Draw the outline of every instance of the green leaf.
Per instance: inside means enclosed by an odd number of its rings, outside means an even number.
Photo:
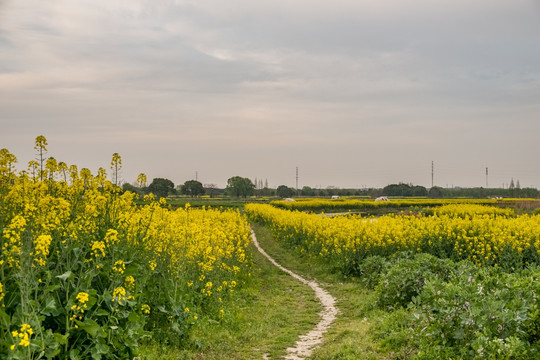
[[[46,294],[57,290],[61,288],[61,286],[57,284],[53,285],[51,285],[46,288],[44,292]]]
[[[459,340],[464,339],[464,337],[465,333],[463,329],[458,329],[454,331],[453,335],[454,339]]]
[[[0,310],[0,325],[1,323],[3,327],[4,324],[8,324],[11,322],[11,318],[1,307]]]
[[[79,350],[77,349],[72,349],[69,355],[71,360],[78,360],[82,359],[80,357]]]
[[[45,300],[45,306],[41,309],[40,313],[44,315],[48,315],[55,314],[57,315],[57,306],[56,301],[54,298],[50,297]]]
[[[94,347],[91,351],[91,356],[93,360],[101,360],[102,356],[100,352]]]
[[[77,325],[78,324],[79,328],[85,331],[91,335],[93,337],[102,336],[102,330],[99,324],[94,320],[90,319],[86,319],[84,322],[76,321]]]
[[[109,353],[110,349],[109,348],[106,344],[100,342],[96,344],[96,351],[97,349],[98,353],[103,354],[105,355]]]
[[[140,320],[140,316],[135,312],[131,312],[128,317],[128,320],[131,322],[139,322]]]
[[[66,345],[68,341],[69,334],[67,334],[63,335],[59,333],[55,333],[53,334],[54,338],[58,344],[62,345]]]
[[[96,316],[109,316],[110,314],[109,312],[104,309],[97,309],[99,310],[95,311],[93,315]]]
[[[71,271],[67,271],[67,272],[61,275],[57,276],[56,277],[62,280],[66,280],[71,277],[72,273]]]

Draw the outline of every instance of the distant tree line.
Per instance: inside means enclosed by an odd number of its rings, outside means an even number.
[[[136,193],[140,195],[144,195],[152,193],[155,196],[159,198],[177,194],[174,184],[171,180],[162,178],[154,178],[150,184],[150,185],[143,184],[138,182],[138,186],[133,185],[128,183],[123,183],[122,187],[124,191],[131,191]]]
[[[307,197],[360,196],[375,198],[380,196],[405,197],[452,198],[481,198],[494,197],[517,198],[538,198],[540,194],[539,190],[532,188],[521,188],[518,181],[516,186],[512,181],[508,188],[485,188],[481,187],[471,188],[445,188],[436,186],[429,188],[417,185],[401,183],[388,185],[383,188],[342,189],[332,186],[324,188],[314,188],[305,186],[298,190],[285,185],[280,185],[275,189],[269,188],[267,180],[263,185],[262,179],[253,181],[246,177],[235,176],[228,179],[226,188],[220,189],[214,184],[203,184],[196,180],[189,180],[176,187],[172,181],[164,178],[154,178],[147,187],[145,174],[140,174],[136,185],[124,183],[122,188],[143,195],[153,193],[157,198],[180,194],[195,197],[203,195],[216,196],[227,195],[232,197],[245,198],[251,196],[279,197],[286,198],[298,196]]]
[[[451,188],[433,187],[428,191],[428,196],[434,198],[457,198],[461,197],[468,198],[482,198],[493,197],[516,198],[536,198],[540,196],[539,190],[534,188],[485,188],[481,187],[471,188]]]
[[[142,181],[137,180],[137,186],[125,182],[122,187],[124,191],[131,191],[141,195],[152,194],[159,198],[180,194],[195,197],[206,194],[212,197],[218,195],[228,195],[234,197],[246,197],[255,195],[255,185],[249,178],[245,178],[238,176],[234,176],[228,180],[226,189],[220,189],[214,184],[208,184],[204,185],[200,182],[196,180],[188,180],[183,184],[176,187],[171,180],[162,178],[154,178],[148,186]]]
[[[428,191],[425,187],[416,185],[400,183],[398,184],[392,184],[387,186],[382,189],[382,195],[387,196],[413,197],[424,197],[428,196]]]

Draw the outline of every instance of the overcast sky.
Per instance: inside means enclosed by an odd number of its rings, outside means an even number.
[[[380,187],[401,181],[431,187],[431,161],[435,164],[435,186],[486,186],[485,168],[489,168],[489,187],[497,187],[519,179],[521,186],[540,187],[540,0],[385,0],[284,1],[280,0],[158,0],[0,0],[0,148],[6,148],[18,157],[20,171],[34,158],[34,138],[42,134],[49,140],[48,156],[95,171],[101,166],[109,170],[112,154],[117,151],[123,158],[122,180],[133,183],[142,171],[150,178],[165,177],[178,184],[194,178],[223,187],[231,176],[267,179],[270,186],[295,186],[295,168],[299,166],[299,186]]]

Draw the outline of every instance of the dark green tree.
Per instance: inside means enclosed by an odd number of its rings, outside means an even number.
[[[285,185],[281,185],[277,187],[276,191],[276,195],[279,197],[285,198],[289,198],[295,195],[296,191],[295,189],[288,187]]]
[[[148,193],[153,193],[157,198],[166,197],[175,193],[174,183],[170,180],[162,178],[154,178],[152,182],[147,189]]]
[[[308,186],[304,186],[301,190],[301,194],[304,196],[314,196],[315,194],[315,190]]]
[[[218,188],[216,184],[211,183],[209,184],[205,184],[204,187],[205,193],[209,195],[212,199],[218,190]]]
[[[326,196],[332,196],[337,195],[338,191],[337,187],[330,185],[332,186],[327,186],[325,193],[326,193]],[[325,196],[322,194],[321,192],[321,196]]]
[[[392,184],[385,186],[382,190],[383,195],[388,196],[402,196],[402,187],[398,184]]]
[[[128,191],[132,192],[136,194],[141,194],[141,189],[133,185],[128,183],[124,183],[122,186],[123,191]]]
[[[255,186],[252,181],[248,178],[244,178],[239,176],[235,176],[228,179],[227,184],[226,191],[229,196],[242,197],[252,196],[254,194]]]
[[[443,196],[444,189],[440,187],[436,186],[435,186],[431,188],[430,189],[428,192],[428,196],[431,198],[442,198]]]
[[[386,196],[400,196],[404,197],[417,196],[427,196],[428,193],[426,188],[422,186],[415,186],[411,184],[400,183],[398,184],[391,184],[387,186],[382,189],[382,194]]]
[[[338,191],[338,195],[341,196],[349,196],[354,195],[354,190],[350,189],[341,189]]]
[[[196,180],[189,180],[185,182],[181,188],[181,193],[185,195],[190,195],[188,196],[194,197],[205,194],[205,190],[202,183]]]
[[[417,186],[419,185],[412,187],[412,192],[413,196],[419,197],[423,197],[427,196],[428,192],[426,188],[422,186]]]

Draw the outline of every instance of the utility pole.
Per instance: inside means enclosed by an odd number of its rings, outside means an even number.
[[[434,163],[432,160],[431,165],[431,186],[433,189],[434,183]]]
[[[198,180],[198,171],[196,171],[195,176],[196,174],[195,179],[197,182]]]
[[[298,180],[299,176],[298,175],[298,165],[296,168],[296,194],[298,197],[299,192],[298,189]]]
[[[488,167],[486,167],[486,190],[488,187]]]

